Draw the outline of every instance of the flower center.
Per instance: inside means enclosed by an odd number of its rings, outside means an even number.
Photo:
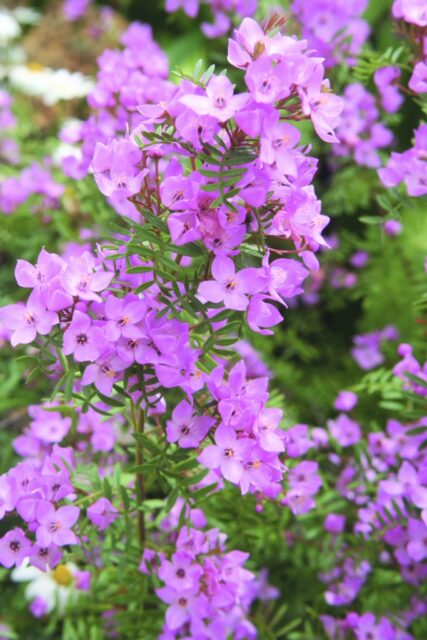
[[[59,564],[52,573],[52,576],[55,581],[58,584],[62,586],[69,586],[73,581],[73,576],[67,566],[63,564]]]
[[[30,326],[34,324],[34,316],[28,311],[26,311],[24,315],[24,318],[28,325],[30,325]]]
[[[129,322],[129,318],[126,316],[122,316],[118,321],[118,325],[119,327],[123,327],[127,325]]]
[[[15,540],[14,540],[10,543],[9,547],[12,552],[18,552],[20,549],[21,545],[19,541]]]
[[[48,530],[53,533],[61,529],[61,523],[57,521],[52,521],[54,522],[50,522],[48,526]]]
[[[87,344],[88,340],[87,335],[82,333],[77,336],[76,340],[79,345],[83,345]]]
[[[234,280],[230,280],[226,282],[225,288],[230,291],[230,290],[234,290],[237,286],[237,282]]]
[[[127,187],[127,177],[124,175],[126,174],[119,174],[116,178],[115,182],[118,189],[122,189]]]
[[[226,105],[226,101],[224,97],[222,96],[218,96],[217,98],[216,96],[214,103],[216,108],[221,109],[223,109]]]
[[[89,277],[87,276],[83,276],[85,277],[82,277],[79,283],[78,288],[79,290],[84,291],[88,288],[89,281]]]
[[[115,372],[109,364],[105,363],[101,368],[102,373],[111,378],[114,378],[115,376]]]
[[[272,86],[270,78],[266,77],[266,79],[265,77],[261,83],[260,90],[260,91],[265,94],[269,93],[271,90]]]
[[[234,456],[234,450],[232,448],[228,448],[224,450],[224,453],[225,457],[230,458]]]

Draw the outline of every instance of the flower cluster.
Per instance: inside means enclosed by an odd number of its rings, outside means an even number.
[[[422,366],[413,355],[413,347],[410,345],[405,343],[398,346],[398,353],[403,359],[395,365],[393,369],[393,373],[404,381],[404,388],[422,396],[427,394],[427,389],[424,383],[427,382],[427,361]],[[419,379],[419,382],[408,377],[407,373]]]
[[[386,66],[377,70],[374,75],[374,81],[377,89],[380,95],[381,105],[384,111],[388,113],[394,113],[398,111],[403,102],[403,97],[398,88],[398,84],[401,74],[400,68],[395,66]]]
[[[25,168],[18,174],[2,178],[0,178],[0,211],[4,214],[11,214],[19,207],[34,195],[42,196],[34,205],[34,211],[41,211],[53,209],[58,205],[59,198],[64,192],[64,186],[55,180],[52,175],[51,168],[51,160],[47,157],[44,163],[35,163]]]
[[[368,37],[370,31],[368,23],[361,17],[367,6],[367,0],[352,0],[348,3],[341,0],[293,0],[291,7],[293,13],[302,26],[302,36],[307,39],[310,47],[316,50],[317,54],[325,58],[327,66],[331,66],[344,61],[350,64],[355,64],[357,56]]]
[[[427,125],[422,121],[414,132],[414,143],[413,147],[402,153],[393,152],[384,168],[379,169],[378,173],[381,181],[386,188],[393,188],[404,181],[409,196],[419,197],[427,194],[426,173]],[[411,46],[414,51],[414,66],[406,92],[414,95],[422,100],[427,92],[427,37],[425,33],[427,22],[427,11],[423,0],[395,0],[392,9],[393,18],[402,20],[410,25],[407,35],[411,42]],[[400,70],[395,67],[387,67],[378,71],[375,79],[380,91],[383,100],[386,104],[385,109],[389,111],[394,111],[400,106],[401,96],[393,84],[400,77]]]
[[[427,26],[427,10],[423,1],[424,0],[394,0],[392,11],[394,18],[401,19],[409,23],[422,27]]]
[[[88,9],[91,3],[91,0],[64,0],[63,5],[63,13],[65,18],[70,21],[73,22],[84,16]]]
[[[220,318],[221,312],[243,313],[251,330],[267,335],[283,319],[276,306],[301,293],[301,284],[309,272],[299,261],[289,258],[271,259],[265,238],[292,242],[290,252],[300,253],[309,269],[318,267],[314,252],[326,243],[321,234],[329,219],[322,215],[311,182],[317,164],[298,143],[301,134],[288,120],[310,117],[320,138],[332,142],[336,140],[333,129],[337,124],[342,101],[330,92],[321,61],[305,52],[305,43],[278,33],[272,37],[248,17],[229,43],[229,61],[244,71],[248,92],[236,94],[226,75],[213,75],[203,83],[184,80],[162,104],[138,104],[136,124],[130,137],[97,142],[90,168],[103,195],[144,210],[152,210],[159,218],[167,213],[166,224],[162,221],[165,240],[181,247],[199,241],[211,254],[195,292],[196,325],[209,323],[220,338],[228,323]],[[199,339],[182,315],[189,312],[179,287],[168,289],[168,269],[176,269],[177,262],[164,256],[161,270],[146,250],[130,240],[126,258],[115,259],[113,272],[110,251],[100,250],[97,257],[86,251],[63,258],[42,249],[36,266],[18,260],[15,275],[19,286],[33,289],[26,303],[6,306],[0,313],[13,345],[28,344],[58,328],[62,353],[84,367],[79,385],[94,385],[100,394],[111,395],[120,382],[132,390],[135,399],[141,398],[140,381],[151,379],[153,399],[159,404],[163,389],[180,388],[188,397],[175,408],[167,429],[167,438],[184,448],[197,448],[211,434],[215,443],[203,449],[198,461],[241,488],[242,493],[255,492],[274,498],[280,493],[284,467],[279,458],[285,447],[279,426],[282,412],[266,408],[268,397],[266,377],[248,381],[243,361],[226,374],[223,365],[205,370]],[[89,98],[101,108],[101,117],[115,91],[117,65],[132,49],[106,55],[111,66],[103,66],[95,92]],[[252,237],[265,246],[260,266],[243,267],[238,257],[240,245]],[[293,474],[290,500],[308,496],[307,509],[318,486],[298,479]],[[212,408],[202,415],[192,405],[194,396],[201,397],[208,391]],[[129,48],[146,31],[138,24],[124,35],[123,41]],[[133,101],[138,100],[139,72],[128,77]],[[181,315],[171,317],[172,305]],[[127,84],[120,84],[123,98]],[[124,110],[122,126],[129,114]]]
[[[13,138],[8,136],[8,133],[15,127],[16,121],[15,117],[12,111],[12,97],[6,90],[0,90],[0,158],[11,164],[16,164],[19,160],[20,156],[19,147]]]
[[[351,352],[353,358],[362,369],[369,370],[383,363],[384,357],[380,350],[381,345],[384,341],[395,340],[399,337],[396,329],[392,324],[383,329],[372,332],[355,336],[353,340],[354,346]]]
[[[375,97],[365,89],[363,85],[359,83],[348,84],[343,94],[344,106],[340,123],[336,133],[342,143],[333,149],[337,156],[353,157],[358,164],[374,168],[381,167],[381,161],[378,150],[389,146],[393,139],[392,133],[383,123],[379,122],[379,111],[376,105]]]
[[[330,640],[342,640],[349,637],[358,640],[364,640],[370,638],[378,638],[378,640],[410,640],[414,637],[401,629],[408,625],[415,619],[425,614],[425,606],[421,601],[414,600],[412,609],[406,613],[406,616],[399,618],[399,624],[394,624],[386,617],[377,618],[373,613],[367,612],[362,615],[355,612],[351,612],[343,619],[336,619],[331,616],[325,615],[321,616],[325,632]]]
[[[427,164],[426,160],[427,146],[427,124],[421,123],[414,133],[414,143],[413,147],[402,153],[392,152],[386,166],[378,170],[379,177],[384,186],[388,188],[392,188],[403,182],[406,186],[409,195],[415,197],[419,197],[427,194],[427,183],[426,176]]]
[[[262,578],[258,579],[243,566],[248,558],[248,554],[237,550],[226,551],[226,536],[216,529],[204,531],[198,529],[184,528],[179,531],[174,552],[169,559],[162,554],[157,554],[150,550],[146,550],[141,568],[143,572],[150,572],[155,568],[158,576],[166,585],[156,590],[158,597],[168,605],[163,633],[160,637],[164,640],[188,637],[202,639],[212,637],[224,640],[229,637],[255,638],[257,634],[255,628],[248,618],[251,605],[256,598],[267,599],[277,597],[277,592],[269,587]]]
[[[129,126],[134,127],[141,119],[137,109],[138,105],[150,102],[156,103],[169,98],[174,88],[172,84],[166,80],[169,71],[167,57],[153,39],[151,28],[147,25],[132,23],[119,39],[125,48],[121,50],[105,50],[98,60],[99,70],[95,85],[89,93],[88,102],[93,114],[85,121],[73,121],[64,127],[60,135],[62,142],[74,145],[79,143],[79,154],[72,154],[64,158],[62,164],[65,174],[74,179],[79,179],[86,175],[93,158],[96,142],[107,143],[117,135],[124,134]],[[126,211],[134,209],[129,202]]]
[[[202,5],[208,5],[212,14],[212,22],[203,22],[201,25],[201,30],[207,38],[215,38],[220,37],[226,34],[230,31],[232,24],[232,19],[236,16],[240,18],[250,17],[254,15],[257,8],[258,0],[166,0],[165,5],[165,10],[170,14],[182,9],[188,17],[193,18],[197,16]]]
[[[388,421],[385,430],[367,433],[367,453],[357,453],[352,448],[361,439],[362,427],[343,413],[329,425],[330,434],[317,427],[310,430],[306,425],[297,425],[289,431],[288,455],[302,455],[319,448],[328,454],[324,463],[334,467],[336,502],[344,510],[343,499],[347,505],[345,512],[349,517],[340,512],[329,512],[323,523],[324,530],[330,535],[330,548],[335,549],[333,565],[320,573],[319,578],[325,585],[324,597],[329,606],[338,607],[353,603],[375,573],[375,555],[381,565],[395,568],[406,584],[414,586],[414,595],[427,574],[427,548],[425,543],[427,528],[427,480],[425,475],[427,424],[425,418],[409,424],[404,424],[392,419]],[[329,616],[321,616],[328,638],[337,639],[346,637],[365,638],[376,632],[378,638],[413,638],[408,632],[398,636],[396,629],[386,617],[378,621],[369,612],[358,615],[350,612],[344,622]],[[396,366],[395,374],[400,376],[412,370],[420,375],[420,368],[409,345],[402,345],[400,350],[405,360]],[[425,611],[425,603],[414,598],[411,602],[411,609],[398,614],[400,628],[404,628]],[[352,392],[342,391],[334,402],[338,410],[349,412],[356,410],[358,396]],[[370,545],[373,554],[368,557],[360,550]],[[299,464],[297,468],[315,463],[307,460]],[[417,393],[425,395],[425,388],[421,383]],[[358,544],[362,537],[365,547]],[[347,432],[352,436],[347,442]],[[353,432],[357,432],[357,437],[353,438]],[[339,554],[335,552],[339,543]]]
[[[44,571],[48,567],[52,569],[59,563],[62,557],[62,547],[78,544],[78,538],[72,529],[78,519],[80,512],[78,507],[63,501],[74,497],[74,490],[71,481],[71,473],[74,465],[72,448],[62,448],[55,444],[51,454],[46,454],[38,463],[22,461],[0,478],[0,518],[12,515],[21,519],[22,525],[9,530],[0,540],[0,564],[7,568],[20,565],[25,559],[29,559],[30,563]]]

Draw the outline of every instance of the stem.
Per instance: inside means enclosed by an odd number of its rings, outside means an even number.
[[[143,549],[145,543],[145,518],[144,513],[140,508],[145,500],[145,492],[144,477],[141,471],[139,469],[136,473],[136,491],[138,510],[138,531],[140,544]],[[145,426],[144,411],[140,406],[138,413],[136,423],[136,434],[143,434]],[[141,441],[136,438],[136,463],[137,467],[141,466],[144,460],[143,455],[143,449]]]

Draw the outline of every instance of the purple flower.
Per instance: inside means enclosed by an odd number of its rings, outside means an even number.
[[[97,359],[101,353],[105,348],[105,340],[104,331],[99,327],[92,325],[91,318],[87,315],[77,310],[75,310],[72,321],[64,332],[63,354],[68,355],[73,354],[74,359],[78,362],[93,361]]]
[[[392,219],[385,221],[383,227],[386,234],[392,237],[394,237],[400,234],[402,230],[402,224],[397,220]]]
[[[370,257],[368,252],[364,251],[358,251],[353,254],[349,260],[350,263],[354,268],[359,269],[363,268],[368,262]]]
[[[360,367],[365,370],[369,370],[379,365],[384,361],[384,357],[380,351],[381,337],[379,332],[373,332],[362,335],[355,336],[353,340],[355,346],[351,352],[352,356]]]
[[[157,594],[162,601],[166,602],[169,606],[166,613],[166,624],[171,631],[176,630],[189,620],[195,614],[202,618],[206,616],[207,612],[207,605],[206,598],[202,595],[197,597],[198,586],[191,589],[178,592],[170,587],[163,587],[156,590]]]
[[[0,564],[7,568],[10,568],[14,565],[19,566],[24,559],[30,555],[31,551],[31,543],[26,537],[22,529],[18,528],[14,528],[3,536],[0,540]]]
[[[224,477],[234,484],[238,484],[243,474],[244,470],[243,462],[247,456],[248,452],[253,445],[252,441],[247,438],[238,439],[233,429],[224,425],[220,425],[215,432],[215,445],[208,445],[197,458],[202,465],[210,469],[219,469]]]
[[[48,443],[58,443],[62,441],[69,431],[72,423],[71,418],[64,416],[62,416],[60,412],[50,410],[56,405],[43,404],[43,406],[46,410],[37,411],[37,412],[32,421],[30,427],[30,434],[42,441]]]
[[[286,123],[280,123],[278,116],[275,112],[274,115],[266,118],[264,122],[263,133],[261,137],[261,146],[260,157],[261,161],[270,165],[275,162],[279,170],[286,175],[297,176],[297,155],[292,150],[299,142],[301,134],[293,125]]]
[[[338,534],[344,532],[346,518],[342,515],[333,513],[331,513],[326,516],[323,525],[326,531],[333,534]]]
[[[343,447],[351,446],[359,442],[362,436],[361,430],[359,424],[351,419],[345,414],[341,413],[335,420],[330,420],[328,423],[329,430],[333,438]]]
[[[110,353],[103,356],[96,362],[87,366],[82,377],[82,385],[85,386],[93,383],[100,392],[107,396],[111,394],[113,385],[120,379],[120,373],[128,367],[128,362],[113,354]]]
[[[92,0],[65,0],[63,6],[63,12],[66,19],[70,21],[75,21],[81,17],[85,14],[91,1]]]
[[[192,556],[185,552],[180,551],[172,555],[172,561],[164,560],[158,572],[158,577],[170,587],[180,592],[193,589],[199,583],[199,579],[202,573],[201,566],[194,562]]]
[[[303,113],[310,116],[316,132],[320,138],[326,142],[333,143],[338,143],[339,141],[334,132],[334,128],[338,125],[340,119],[340,115],[344,107],[344,103],[342,98],[329,92],[329,86],[327,81],[322,82],[318,75],[321,73],[321,68],[314,71],[306,86],[299,91],[301,99]]]
[[[409,518],[408,523],[408,534],[409,540],[407,546],[407,552],[410,558],[419,563],[427,557],[427,526],[422,522],[413,518]]]
[[[77,544],[78,540],[71,528],[77,521],[80,511],[76,506],[63,506],[56,509],[49,501],[41,500],[37,506],[36,517],[39,524],[36,531],[36,536],[37,544],[42,547],[48,547],[51,543],[61,546],[72,544]]]
[[[103,530],[109,527],[112,522],[117,518],[118,511],[107,498],[101,497],[94,503],[87,508],[87,515],[89,519],[98,529]]]
[[[13,485],[5,474],[0,477],[0,520],[4,518],[5,513],[13,510],[15,506],[16,501],[13,495]]]
[[[64,260],[57,255],[48,253],[43,247],[39,255],[35,266],[25,260],[18,260],[15,270],[15,276],[17,283],[20,287],[33,288],[42,287],[47,284],[64,269],[66,264]]]
[[[259,274],[257,270],[253,268],[246,268],[236,273],[234,263],[231,259],[223,255],[215,256],[211,269],[212,274],[215,279],[202,282],[199,286],[198,293],[206,300],[216,303],[223,302],[227,308],[242,311],[246,309],[249,303],[247,296],[250,293],[256,293],[262,289],[262,281],[260,281]]]
[[[12,347],[21,344],[27,344],[35,340],[37,334],[46,335],[50,332],[53,326],[58,323],[58,317],[56,313],[47,309],[41,294],[35,289],[29,296],[26,305],[20,303],[8,305],[0,309],[0,319],[3,323],[5,327],[11,330],[11,341]]]
[[[64,288],[71,296],[80,298],[82,300],[102,302],[98,292],[102,291],[107,288],[113,279],[114,273],[107,271],[93,271],[88,264],[83,261],[79,262],[73,261],[62,275],[62,281]]]
[[[290,95],[290,90],[291,80],[289,71],[284,61],[280,60],[278,61],[267,55],[263,54],[258,58],[249,66],[245,76],[245,80],[249,90],[254,100],[258,103],[274,104],[278,100],[286,98]]]
[[[108,197],[114,196],[121,199],[128,198],[140,191],[143,179],[148,172],[147,168],[138,172],[137,167],[141,159],[141,152],[129,139],[114,139],[107,145],[97,141],[91,167],[97,184],[101,192]]]
[[[196,17],[199,9],[199,0],[166,0],[165,10],[170,13],[176,12],[178,9],[182,8],[186,15],[192,18]]]
[[[358,397],[356,393],[349,391],[341,391],[338,395],[335,401],[334,405],[336,409],[340,411],[344,411],[348,412],[353,410],[358,402]]]
[[[248,100],[248,94],[243,94],[233,95],[234,86],[225,75],[218,76],[213,75],[206,87],[206,96],[194,94],[181,96],[180,101],[199,115],[208,115],[222,122],[224,122],[232,118],[234,114],[242,109]]]
[[[304,461],[299,463],[289,472],[288,479],[291,489],[295,490],[304,495],[311,496],[317,493],[322,484],[322,480],[318,474],[319,467],[317,462],[311,461]]]
[[[425,0],[394,0],[392,11],[394,17],[401,18],[410,23],[423,27],[427,27],[427,9],[425,4]]]
[[[408,85],[410,89],[417,93],[427,93],[427,63],[423,62],[418,62],[415,66],[411,77]]]
[[[247,319],[249,327],[255,332],[265,335],[271,335],[274,333],[268,329],[282,322],[282,317],[279,311],[270,303],[266,302],[263,295],[254,295],[251,299],[248,306]]]
[[[177,442],[183,448],[189,448],[198,447],[214,424],[215,422],[214,418],[207,416],[193,416],[193,408],[187,401],[182,400],[175,408],[172,414],[172,420],[167,421],[167,439],[171,442]]]
[[[304,424],[296,424],[285,432],[286,436],[286,443],[287,455],[292,458],[296,458],[304,455],[313,445],[309,435],[308,426]]]
[[[31,551],[30,560],[30,564],[38,568],[42,571],[46,571],[48,569],[52,569],[61,562],[62,552],[54,543],[47,547],[41,547],[35,544]]]
[[[281,410],[276,408],[264,408],[258,417],[254,430],[259,436],[259,441],[262,448],[266,451],[279,453],[285,451],[285,432],[280,429],[279,426],[283,415]]]
[[[142,321],[147,311],[147,307],[143,301],[132,296],[128,296],[122,299],[110,295],[107,298],[104,308],[105,316],[108,321],[106,327],[106,336],[108,340],[117,341],[122,335],[126,338],[135,338],[144,335],[140,329],[139,332],[135,326]]]

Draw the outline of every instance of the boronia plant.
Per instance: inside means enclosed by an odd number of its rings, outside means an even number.
[[[34,69],[14,62],[2,45],[18,39],[25,11],[0,11],[0,53],[7,85],[0,97],[0,199],[7,224],[5,256],[15,265],[16,292],[3,271],[10,293],[0,311],[0,346],[21,349],[0,397],[20,387],[23,367],[31,399],[41,390],[49,395],[8,416],[5,425],[26,422],[11,444],[20,461],[2,462],[0,480],[0,581],[7,612],[0,599],[0,638],[212,640],[424,640],[427,633],[427,364],[425,360],[426,299],[422,210],[427,192],[427,11],[424,0],[369,3],[365,0],[292,0],[283,11],[262,0],[165,0],[168,25],[199,26],[210,45],[203,60],[170,72],[168,57],[154,39],[151,26],[135,22],[124,28],[118,49],[106,49],[97,60],[97,79],[50,69],[38,77],[74,78],[77,86],[31,86]],[[89,35],[95,40],[112,26],[114,12],[85,0],[66,0],[58,10],[75,34],[94,16]],[[41,97],[61,130],[44,138],[26,114],[15,117],[26,82],[29,95]],[[398,43],[377,52],[384,35],[370,32],[390,13]],[[75,110],[83,120],[65,119],[59,102],[88,95]],[[21,409],[21,395],[4,406]],[[108,238],[104,222],[115,214]]]

